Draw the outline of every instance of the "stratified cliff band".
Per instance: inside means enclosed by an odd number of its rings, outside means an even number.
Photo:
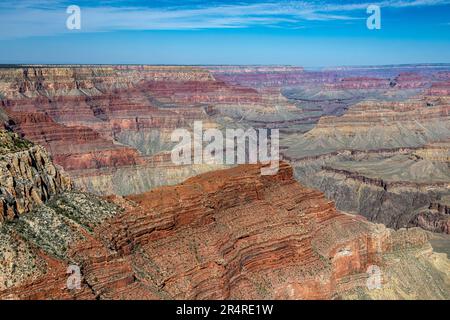
[[[292,167],[283,162],[276,176],[260,176],[260,165],[243,165],[235,168],[207,173],[190,179],[179,185],[159,188],[143,194],[126,197],[110,197],[109,202],[88,194],[66,191],[53,196],[46,204],[42,204],[0,227],[1,258],[0,269],[0,297],[4,299],[265,299],[406,298],[448,299],[450,279],[449,262],[445,254],[434,253],[427,239],[426,233],[417,228],[394,231],[383,226],[370,223],[363,218],[339,212],[320,192],[303,187],[294,180]],[[380,272],[380,285],[374,288],[368,285],[371,269],[376,267]],[[80,288],[67,286],[72,275],[65,272],[80,269]]]

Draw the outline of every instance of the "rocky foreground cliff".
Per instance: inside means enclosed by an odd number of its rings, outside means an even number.
[[[58,170],[51,160],[46,150],[40,146],[35,146],[30,142],[19,138],[17,134],[0,130],[0,223],[6,220],[11,220],[25,213],[29,212],[35,207],[46,202],[53,196],[64,191],[70,190],[71,186],[69,178]]]
[[[5,299],[255,299],[377,299],[381,298],[404,299],[450,299],[450,263],[445,254],[433,253],[425,232],[415,228],[396,231],[368,222],[364,218],[339,212],[319,191],[303,187],[294,180],[292,167],[282,162],[278,175],[261,177],[259,165],[244,165],[230,169],[208,173],[192,178],[179,185],[159,188],[149,192],[124,198],[115,196],[107,200],[79,192],[64,192],[54,196],[44,204],[0,226],[0,298]],[[73,280],[79,274],[79,286]],[[377,271],[376,278],[372,280],[373,270]]]

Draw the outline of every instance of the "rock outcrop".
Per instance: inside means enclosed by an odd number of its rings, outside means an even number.
[[[30,211],[35,207],[45,202],[55,195],[71,188],[71,183],[69,178],[53,164],[46,150],[40,146],[34,146],[29,142],[19,138],[18,135],[0,130],[0,223],[6,220],[10,220],[20,215]]]
[[[125,198],[111,197],[115,205],[91,196],[78,193],[64,194],[55,198],[46,205],[1,229],[2,245],[9,248],[9,257],[19,255],[22,263],[11,269],[6,262],[1,263],[3,282],[0,297],[27,299],[69,298],[126,299],[263,299],[404,298],[449,299],[449,260],[442,254],[433,253],[427,239],[426,233],[416,228],[394,231],[368,222],[362,218],[342,213],[318,191],[302,187],[293,178],[293,169],[287,164],[282,162],[278,175],[261,177],[259,165],[245,165],[226,170],[208,173],[189,179],[180,185],[160,188],[146,193]],[[78,289],[67,289],[66,280],[73,275],[65,275],[68,264],[80,267],[81,282]],[[380,281],[376,287],[367,286],[368,270],[379,270]],[[48,225],[58,226],[59,233],[48,233]],[[41,272],[29,272],[30,263]]]
[[[321,156],[307,157],[293,161],[297,177],[307,185],[322,190],[329,198],[334,200],[339,209],[364,215],[370,220],[377,222],[396,229],[409,226],[418,226],[431,231],[448,233],[448,225],[450,218],[446,209],[446,200],[449,195],[449,183],[450,179],[448,155],[450,150],[447,142],[428,144],[418,148],[407,148],[365,151],[339,151]]]

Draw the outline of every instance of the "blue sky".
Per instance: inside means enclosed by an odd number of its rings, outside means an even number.
[[[310,67],[321,66],[450,62],[450,0],[393,0],[371,1],[336,0],[282,1],[248,0],[235,1],[215,0],[211,1],[189,0],[185,1],[165,0],[148,1],[140,0],[123,1],[115,0],[94,1],[80,0],[1,0],[0,5],[0,63],[76,63],[183,64],[286,64]],[[371,3],[381,7],[381,30],[370,30],[366,28],[367,8]],[[78,5],[81,9],[81,30],[67,30],[66,25],[68,5]]]

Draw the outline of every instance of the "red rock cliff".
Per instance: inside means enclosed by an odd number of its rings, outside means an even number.
[[[1,292],[0,296],[27,298],[80,298],[195,299],[261,298],[284,299],[316,299],[348,297],[356,290],[366,291],[367,267],[375,263],[384,272],[383,284],[389,288],[400,277],[406,286],[419,282],[429,286],[439,286],[436,281],[417,277],[412,281],[401,275],[391,276],[390,272],[394,270],[390,258],[398,252],[404,252],[402,258],[409,257],[407,252],[415,252],[419,260],[431,264],[423,254],[429,247],[425,233],[417,229],[394,232],[381,226],[369,223],[361,218],[341,213],[320,192],[302,187],[292,178],[292,167],[282,162],[278,175],[261,177],[259,165],[240,166],[232,169],[208,173],[192,178],[177,186],[160,188],[144,194],[114,200],[126,210],[96,227],[86,239],[69,245],[68,259],[80,265],[84,279],[82,290],[70,291],[63,289],[65,282],[64,268],[50,266],[46,274],[32,282],[20,283]]]

